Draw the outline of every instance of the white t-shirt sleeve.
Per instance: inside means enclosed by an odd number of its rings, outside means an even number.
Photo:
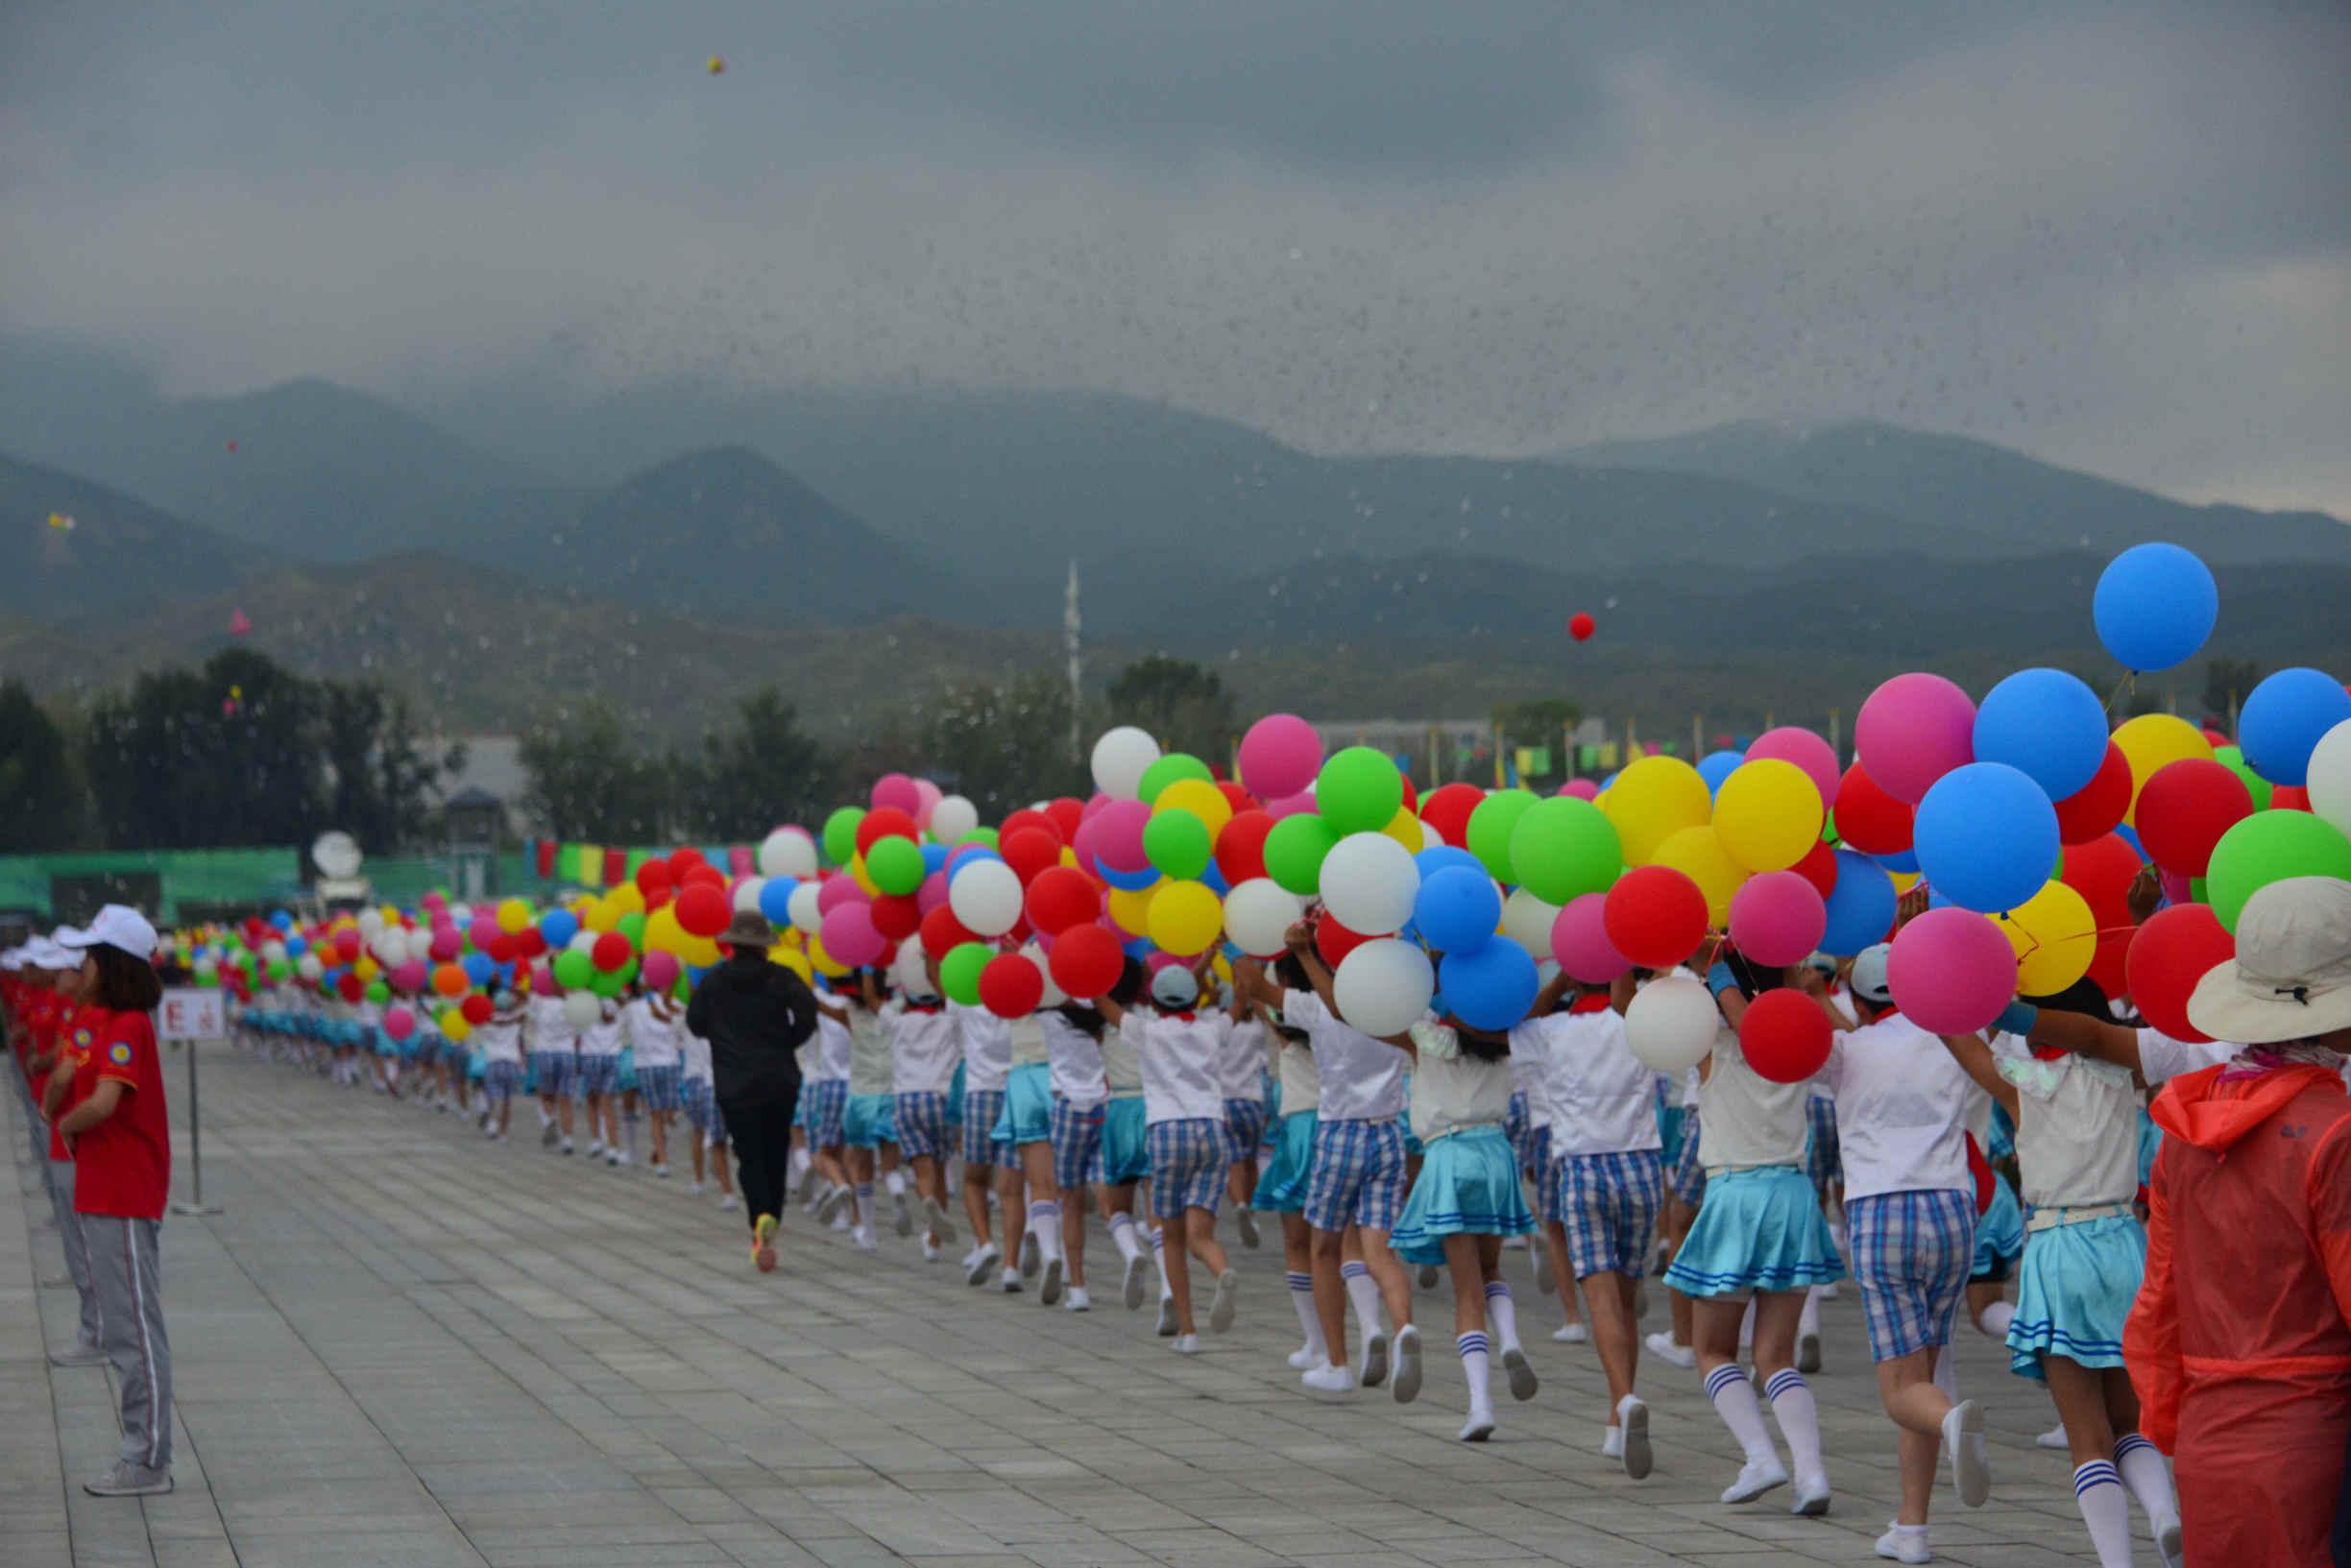
[[[2143,1076],[2150,1086],[2230,1060],[2236,1054],[2236,1046],[2221,1042],[2192,1043],[2181,1041],[2149,1027],[2141,1027],[2136,1033]]]
[[[1310,1029],[1317,1024],[1326,1021],[1328,1015],[1318,994],[1312,991],[1284,990],[1282,1005],[1283,1021],[1294,1027]]]

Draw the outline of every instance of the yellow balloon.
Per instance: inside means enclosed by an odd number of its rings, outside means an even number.
[[[793,948],[779,943],[768,952],[770,959],[780,965],[792,971],[805,981],[812,981],[814,971],[807,955]]]
[[[509,934],[520,933],[532,924],[532,912],[528,904],[519,898],[510,898],[499,902],[496,911],[496,921],[500,930]]]
[[[2133,781],[2131,806],[2123,820],[2135,824],[2135,808],[2139,792],[2160,768],[2180,760],[2215,760],[2213,745],[2193,724],[2169,713],[2150,713],[2132,718],[2116,729],[2111,739],[2129,764]]]
[[[380,972],[380,966],[374,955],[364,953],[352,963],[352,973],[363,983],[370,982],[376,978]]]
[[[1163,788],[1152,804],[1153,812],[1178,808],[1192,811],[1207,829],[1212,840],[1233,814],[1230,803],[1214,784],[1202,780],[1186,778],[1178,780]]]
[[[1711,826],[1699,826],[1679,830],[1660,846],[1651,862],[1681,871],[1695,882],[1708,901],[1709,924],[1718,930],[1727,927],[1731,901],[1749,874],[1728,855]]]
[[[473,1031],[473,1026],[458,1009],[452,1007],[443,1013],[438,1020],[439,1026],[446,1037],[452,1043],[464,1043]]]
[[[392,905],[382,905],[378,912],[388,925],[400,925],[401,917],[399,910]]]
[[[2018,955],[2020,995],[2047,996],[2063,990],[2084,976],[2095,959],[2097,946],[2097,921],[2084,896],[2063,881],[2051,880],[2030,899],[1997,919]]]
[[[811,936],[807,944],[807,959],[816,970],[829,977],[838,977],[851,972],[849,966],[838,964],[825,951],[819,937]]]
[[[853,856],[846,869],[858,885],[871,897],[880,896],[881,890],[868,872],[862,853]]]
[[[1644,865],[1655,859],[1660,847],[1676,832],[1709,824],[1711,812],[1711,797],[1704,780],[1692,766],[1675,758],[1654,755],[1630,763],[1597,801],[1618,832],[1626,865]]]
[[[1922,874],[1917,872],[1889,871],[1886,873],[1898,894],[1908,891],[1910,887],[1920,880]]]
[[[715,939],[686,933],[676,953],[684,964],[696,968],[707,968],[717,964],[723,956]]]
[[[621,915],[644,911],[646,907],[643,892],[632,880],[622,882],[604,895],[604,901],[616,920]]]
[[[1743,762],[1728,775],[1713,802],[1712,828],[1730,858],[1750,872],[1782,871],[1798,864],[1818,841],[1825,815],[1818,788],[1807,774],[1794,763],[1775,758]]]
[[[1149,910],[1155,891],[1166,883],[1163,880],[1151,887],[1139,890],[1110,888],[1105,901],[1106,910],[1116,925],[1130,935],[1145,935],[1148,929]]]
[[[1200,953],[1214,945],[1222,928],[1222,903],[1213,890],[1198,880],[1164,881],[1152,895],[1147,916],[1147,936],[1160,950],[1184,957]]]
[[[666,905],[648,916],[645,923],[642,943],[644,952],[666,952],[684,960],[686,956],[686,943],[691,939],[677,921],[673,905]]]
[[[578,914],[584,928],[599,934],[615,930],[621,911],[610,898],[591,898],[583,903]]]
[[[1427,845],[1427,837],[1420,820],[1409,808],[1400,808],[1395,816],[1381,832],[1395,840],[1409,852],[1417,855]]]

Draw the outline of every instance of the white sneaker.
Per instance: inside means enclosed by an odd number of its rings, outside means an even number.
[[[1679,1344],[1674,1341],[1669,1332],[1661,1331],[1646,1336],[1643,1346],[1653,1355],[1684,1370],[1694,1370],[1698,1364],[1694,1347]]]
[[[1291,1353],[1287,1360],[1288,1363],[1293,1369],[1303,1371],[1327,1363],[1327,1353],[1320,1347],[1308,1344]]]
[[[855,1223],[849,1211],[845,1207],[830,1223],[828,1228],[834,1232],[845,1233],[855,1229]]]
[[[1817,1517],[1826,1515],[1830,1510],[1831,1500],[1831,1490],[1826,1475],[1816,1475],[1799,1479],[1797,1485],[1797,1496],[1789,1510],[1792,1515],[1803,1517]]]
[[[870,1229],[860,1228],[852,1232],[852,1243],[859,1251],[871,1253],[878,1250],[878,1242]]]
[[[830,1224],[840,1216],[855,1194],[849,1186],[828,1183],[816,1204],[815,1217],[819,1223]]]
[[[1951,1407],[1942,1423],[1942,1439],[1950,1458],[1953,1483],[1962,1504],[1970,1508],[1981,1507],[1990,1496],[1991,1482],[1984,1414],[1979,1403],[1966,1399]]]
[[[1626,1395],[1615,1408],[1619,1425],[1615,1430],[1619,1435],[1619,1456],[1629,1478],[1636,1481],[1646,1478],[1653,1466],[1653,1456],[1649,1431],[1649,1409],[1637,1396]]]
[[[1521,1402],[1532,1400],[1539,1390],[1539,1379],[1522,1348],[1509,1347],[1502,1352],[1502,1363],[1510,1390],[1515,1400]]]
[[[1007,1266],[1002,1271],[998,1288],[1005,1293],[1020,1293],[1024,1289],[1024,1282],[1017,1268]]]
[[[1749,1502],[1788,1482],[1788,1474],[1775,1455],[1750,1460],[1745,1463],[1733,1484],[1722,1492],[1719,1500],[1725,1504],[1740,1504]]]
[[[690,1195],[700,1196],[705,1194],[707,1191],[707,1183],[698,1180],[690,1184],[689,1190]]]
[[[622,1155],[618,1150],[608,1150],[604,1156],[607,1169],[618,1169],[622,1162]]]
[[[1325,1362],[1320,1365],[1309,1369],[1302,1374],[1300,1381],[1304,1387],[1317,1392],[1343,1393],[1354,1390],[1358,1381],[1348,1368]]]
[[[1384,1332],[1366,1335],[1363,1345],[1363,1360],[1357,1374],[1357,1381],[1365,1387],[1378,1387],[1387,1380],[1389,1368],[1389,1338]]]
[[[731,1192],[722,1194],[718,1206],[720,1212],[734,1212],[739,1210],[740,1206],[739,1197]]]
[[[934,1200],[927,1196],[923,1199],[922,1206],[931,1232],[941,1244],[950,1244],[957,1237],[957,1232],[943,1207]]]
[[[1481,1443],[1487,1441],[1495,1430],[1496,1424],[1491,1410],[1473,1409],[1458,1435],[1458,1440],[1467,1443]]]
[[[1394,1339],[1395,1367],[1391,1389],[1397,1403],[1409,1403],[1415,1400],[1420,1390],[1422,1380],[1421,1341],[1416,1326],[1408,1324],[1398,1330]]]
[[[1139,1310],[1143,1304],[1146,1292],[1146,1262],[1139,1253],[1125,1259],[1122,1288],[1122,1297],[1125,1308],[1129,1311]]]
[[[599,1138],[591,1140],[588,1150],[588,1158],[593,1160],[603,1156],[605,1150],[603,1143]]]
[[[1239,1276],[1236,1270],[1228,1268],[1217,1277],[1209,1315],[1209,1328],[1211,1333],[1220,1335],[1229,1330],[1236,1315]]]
[[[908,1194],[904,1190],[891,1193],[894,1209],[894,1232],[902,1238],[911,1236],[913,1232],[913,1223],[910,1204]]]
[[[2166,1568],[2179,1568],[2182,1546],[2182,1528],[2179,1520],[2175,1517],[2151,1525],[2151,1529],[2161,1560]]]
[[[552,1147],[561,1137],[559,1124],[551,1121],[545,1121],[542,1125],[541,1143],[543,1147]]]
[[[1179,1323],[1173,1295],[1164,1295],[1159,1298],[1159,1304],[1156,1330],[1158,1337],[1174,1337],[1178,1333]]]
[[[1024,1279],[1034,1278],[1042,1267],[1042,1254],[1040,1242],[1034,1232],[1025,1230],[1019,1251],[1019,1271]]]
[[[1040,1305],[1050,1307],[1058,1303],[1063,1295],[1064,1259],[1056,1255],[1045,1260],[1039,1286]]]
[[[1245,1247],[1253,1250],[1261,1246],[1261,1232],[1253,1210],[1245,1206],[1236,1210],[1236,1223],[1239,1236]]]
[[[2043,1449],[2063,1450],[2070,1448],[2070,1440],[2064,1424],[2061,1420],[2055,1427],[2036,1436],[2035,1445]]]
[[[670,1175],[670,1170],[667,1163],[656,1163],[649,1167],[651,1173],[659,1179],[667,1180]]]
[[[575,1146],[572,1139],[567,1137],[561,1140],[561,1153],[570,1156],[575,1154]]]
[[[173,1479],[168,1469],[151,1469],[117,1459],[99,1478],[84,1483],[84,1489],[93,1496],[112,1497],[163,1495],[173,1491]]]
[[[936,1262],[943,1254],[941,1246],[929,1235],[924,1235],[919,1242],[921,1255],[926,1262]]]
[[[1555,1342],[1575,1344],[1587,1342],[1590,1337],[1588,1326],[1581,1321],[1563,1323],[1549,1336]]]
[[[1171,1347],[1177,1354],[1189,1356],[1198,1354],[1201,1347],[1199,1336],[1195,1334],[1178,1334],[1173,1340]]]
[[[1068,1290],[1065,1298],[1061,1304],[1064,1310],[1071,1313],[1083,1313],[1090,1312],[1091,1303],[1089,1294],[1084,1288],[1073,1287]]]
[[[997,1248],[991,1244],[980,1243],[964,1256],[962,1262],[967,1285],[976,1288],[983,1284],[1001,1257]]]
[[[1432,1290],[1438,1285],[1440,1275],[1438,1269],[1435,1266],[1423,1265],[1418,1267],[1417,1274],[1417,1287],[1421,1290]]]
[[[1926,1564],[1933,1559],[1927,1542],[1927,1532],[1925,1527],[1907,1531],[1897,1523],[1890,1523],[1885,1532],[1876,1541],[1875,1550],[1878,1557],[1906,1564]]]

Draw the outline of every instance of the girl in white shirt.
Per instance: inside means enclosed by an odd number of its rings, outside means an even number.
[[[665,1180],[669,1174],[667,1156],[669,1128],[680,1104],[680,1052],[676,1035],[683,1027],[683,1007],[666,994],[643,991],[639,983],[632,981],[632,996],[623,1010],[634,1056],[634,1066],[650,1125],[650,1159],[652,1173]]]
[[[1010,1063],[999,1116],[992,1131],[992,1144],[1010,1155],[999,1177],[999,1197],[1006,1216],[1006,1239],[1018,1256],[1021,1276],[1039,1278],[1039,1305],[1051,1307],[1062,1304],[1067,1284],[1061,1200],[1055,1177],[1052,1131],[1052,1053],[1040,1012],[1007,1021]]]
[[[529,1058],[537,1075],[543,1146],[554,1146],[559,1140],[563,1154],[573,1154],[573,1092],[577,1075],[576,1032],[565,1015],[565,993],[547,973],[544,980],[535,977],[527,1015]]]
[[[1261,1006],[1257,1010],[1278,1047],[1275,1061],[1281,1117],[1273,1136],[1272,1156],[1259,1175],[1249,1201],[1255,1210],[1278,1215],[1282,1228],[1287,1286],[1304,1336],[1302,1347],[1289,1356],[1290,1366],[1302,1372],[1331,1360],[1313,1300],[1311,1229],[1301,1214],[1311,1168],[1313,1141],[1320,1099],[1320,1082],[1306,1030],[1280,1021]]]
[[[1068,1284],[1064,1307],[1073,1313],[1091,1310],[1084,1269],[1085,1193],[1096,1181],[1107,1084],[1100,1037],[1104,1025],[1101,1015],[1078,1002],[1067,1001],[1033,1017],[1046,1049],[1052,1177],[1060,1212],[1059,1230]],[[1134,1271],[1140,1292],[1139,1255]]]
[[[1265,1139],[1268,1118],[1265,1076],[1272,1037],[1272,1030],[1253,1010],[1237,1013],[1233,1028],[1218,1068],[1231,1158],[1226,1192],[1235,1208],[1237,1227],[1244,1245],[1254,1250],[1261,1242],[1251,1204],[1259,1171],[1259,1149]]]
[[[484,1060],[484,1132],[495,1141],[505,1141],[510,1123],[512,1098],[521,1079],[523,1006],[521,1000],[510,990],[500,990],[493,996],[494,1012],[490,1021],[476,1028],[473,1038]]]
[[[619,1054],[624,1042],[619,1005],[613,998],[597,997],[598,1014],[578,1035],[579,1071],[578,1095],[585,1104],[590,1137],[589,1159],[604,1156],[609,1166],[617,1167],[628,1163],[619,1132],[618,1085]]]
[[[893,1200],[895,1234],[910,1237],[913,1227],[906,1176],[896,1132],[893,1056],[890,1033],[883,1018],[887,980],[881,970],[865,969],[841,985],[835,994],[844,1007],[851,1035],[848,1086],[843,1123],[847,1170],[854,1191],[857,1218],[852,1240],[859,1250],[875,1250],[875,1194],[878,1175]]]
[[[808,1111],[806,1129],[812,1169],[822,1184],[811,1206],[818,1222],[838,1230],[854,1229],[854,1219],[848,1211],[856,1194],[845,1162],[845,1118],[853,1037],[846,1007],[826,991],[817,991],[818,1018],[800,1102]]]
[[[679,1024],[681,1065],[681,1095],[694,1135],[691,1139],[692,1182],[689,1191],[698,1197],[706,1192],[709,1168],[714,1166],[723,1212],[738,1208],[728,1161],[723,1152],[728,1140],[715,1104],[711,1044],[681,1018]]]
[[[945,1165],[952,1151],[948,1144],[947,1097],[963,1050],[956,1020],[943,1010],[935,958],[926,955],[924,991],[891,1001],[880,1008],[879,1017],[889,1039],[893,1064],[895,1132],[898,1145],[909,1162],[928,1222],[921,1245],[926,1261],[935,1261],[957,1234],[948,1217]]]

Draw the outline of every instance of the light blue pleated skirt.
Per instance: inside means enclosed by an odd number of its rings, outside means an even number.
[[[1052,1135],[1051,1070],[1049,1064],[1030,1064],[1013,1067],[1006,1077],[1002,1110],[990,1134],[992,1142],[1011,1146],[1048,1142]]]
[[[1261,1170],[1249,1206],[1260,1212],[1301,1214],[1311,1173],[1317,1113],[1310,1108],[1280,1119],[1272,1139],[1273,1154]]]
[[[1693,1297],[1741,1296],[1754,1291],[1786,1291],[1837,1282],[1846,1272],[1810,1179],[1794,1165],[1730,1170],[1709,1177],[1697,1217],[1665,1277],[1668,1286]]]
[[[896,1143],[895,1121],[895,1096],[890,1094],[852,1095],[847,1099],[843,1122],[844,1140],[848,1146],[862,1148],[876,1148],[881,1143]]]
[[[2014,1373],[2043,1380],[2042,1355],[2060,1356],[2091,1368],[2123,1367],[2122,1332],[2145,1270],[2145,1233],[2135,1216],[2119,1215],[2074,1224],[2055,1226],[2027,1234],[2019,1277],[2019,1300],[2007,1338]]]
[[[1103,1184],[1109,1186],[1128,1185],[1150,1176],[1150,1162],[1148,1158],[1146,1102],[1141,1096],[1115,1097],[1106,1102],[1099,1154]]]
[[[2015,1193],[2005,1178],[1995,1171],[1995,1192],[1991,1205],[1977,1220],[1971,1276],[1976,1278],[2006,1279],[2006,1268],[2020,1257],[2025,1242],[2023,1213]]]
[[[1411,1263],[1433,1265],[1444,1262],[1442,1238],[1458,1234],[1509,1236],[1528,1234],[1535,1228],[1535,1218],[1525,1200],[1517,1159],[1504,1126],[1479,1125],[1425,1144],[1422,1166],[1389,1241],[1396,1255]]]

